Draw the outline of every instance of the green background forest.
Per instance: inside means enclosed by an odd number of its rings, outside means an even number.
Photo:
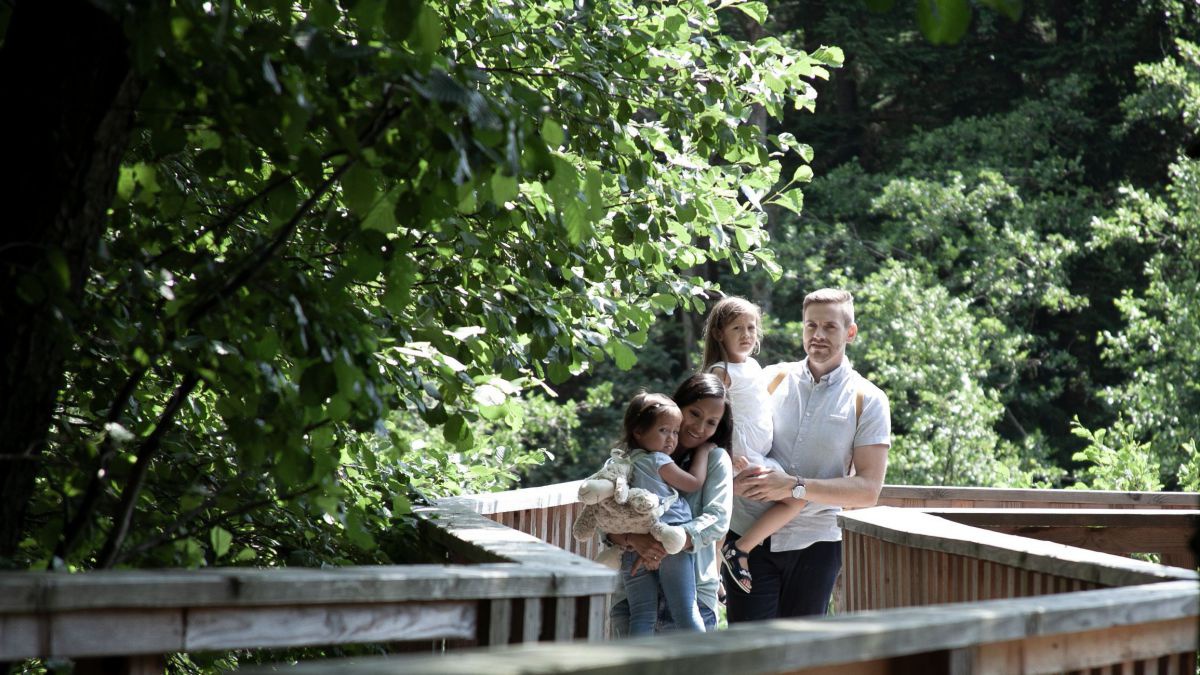
[[[21,174],[4,186],[10,224],[0,241],[0,427],[6,440],[0,478],[0,560],[6,568],[343,564],[413,560],[413,505],[431,497],[581,479],[608,454],[625,400],[638,388],[666,391],[695,368],[704,309],[724,292],[754,299],[767,314],[762,363],[801,359],[799,301],[812,289],[839,285],[855,293],[861,332],[850,359],[892,399],[890,484],[1200,490],[1200,386],[1200,6],[1189,0],[1106,1],[632,2],[341,0],[177,1],[173,3],[0,3],[0,86],[23,97],[6,111],[5,157],[23,157]]]

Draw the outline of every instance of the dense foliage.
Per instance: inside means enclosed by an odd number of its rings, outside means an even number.
[[[414,559],[409,514],[423,496],[577,478],[589,472],[616,436],[621,403],[639,386],[667,392],[695,363],[700,319],[714,287],[752,297],[768,312],[763,362],[800,358],[799,301],[812,288],[842,284],[857,293],[862,334],[850,357],[892,396],[896,436],[889,481],[921,484],[1072,485],[1126,489],[1200,488],[1197,417],[1200,172],[1200,38],[1195,3],[958,2],[538,2],[366,0],[236,3],[187,1],[171,3],[0,4],[0,81],[34,103],[16,108],[6,152],[30,158],[29,170],[6,187],[20,228],[0,242],[5,284],[0,285],[0,420],[9,441],[1,471],[0,555],[8,566],[307,564]],[[52,59],[37,47],[47,34],[62,48]]]
[[[1146,489],[1196,487],[1198,348],[1196,155],[1200,154],[1200,88],[1194,43],[1200,36],[1200,13],[1194,3],[1180,1],[1055,3],[889,2],[781,2],[772,3],[766,31],[793,45],[839,44],[847,64],[819,86],[822,104],[813,115],[789,115],[780,126],[814,146],[814,172],[802,214],[774,213],[769,228],[782,279],[710,271],[726,291],[754,298],[769,314],[762,362],[800,359],[799,306],[804,294],[822,286],[845,285],[859,298],[860,340],[848,351],[853,362],[891,394],[895,435],[888,480],[893,483]],[[699,314],[662,321],[654,362],[631,378],[607,371],[573,387],[611,380],[618,399],[642,383],[654,386],[694,365]],[[594,459],[604,450],[590,435],[569,451]],[[580,477],[572,466],[556,477]],[[594,407],[583,415],[604,421]]]
[[[645,3],[354,0],[19,4],[3,9],[0,81],[6,91],[22,76],[32,86],[100,65],[116,84],[87,102],[96,119],[69,120],[55,107],[76,103],[47,90],[45,107],[26,119],[32,148],[40,140],[74,134],[96,139],[59,164],[96,166],[80,195],[101,207],[83,215],[31,211],[29,227],[5,240],[3,406],[10,416],[47,422],[4,429],[14,450],[6,457],[3,555],[13,566],[197,565],[240,562],[311,564],[403,559],[412,499],[459,489],[484,490],[515,480],[517,471],[540,457],[528,434],[553,434],[534,399],[522,400],[606,358],[622,369],[633,364],[658,310],[702,311],[706,281],[689,270],[718,260],[726,269],[774,269],[763,227],[768,206],[798,210],[811,149],[788,133],[764,137],[755,111],[781,119],[785,111],[813,109],[814,88],[842,58],[835,47],[805,53],[771,37],[750,42],[720,32],[720,19],[765,20],[765,6],[739,1]],[[65,54],[23,76],[38,35],[57,29]],[[20,396],[35,351],[49,364],[50,400]],[[69,167],[55,166],[38,180],[72,185]],[[66,154],[70,148],[45,140],[42,151]],[[781,157],[790,156],[792,173],[781,175]]]

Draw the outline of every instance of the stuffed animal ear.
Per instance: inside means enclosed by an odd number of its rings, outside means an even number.
[[[578,494],[579,501],[585,504],[594,504],[613,496],[616,489],[613,481],[601,478],[594,478],[586,480],[580,487]]]

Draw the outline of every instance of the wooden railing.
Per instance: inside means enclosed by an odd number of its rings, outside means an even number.
[[[576,542],[571,535],[578,482],[544,488],[445,500],[425,512],[427,537],[442,544],[453,564],[311,570],[307,569],[95,572],[82,574],[0,573],[0,662],[31,656],[78,658],[76,672],[161,672],[163,653],[372,642],[492,647],[485,651],[461,648],[450,658],[397,657],[384,670],[399,672],[507,672],[531,668],[552,672],[822,672],[1051,672],[1107,667],[1114,672],[1150,672],[1169,667],[1193,673],[1199,600],[1195,572],[1107,554],[1145,551],[1181,562],[1183,532],[1197,519],[1198,495],[886,487],[880,501],[917,508],[877,508],[846,512],[841,517],[846,532],[844,608],[889,611],[848,613],[817,620],[772,622],[728,630],[702,639],[665,636],[613,645],[515,646],[534,641],[601,639],[607,595],[615,585],[614,573],[568,552],[594,556],[597,542]],[[354,672],[344,661],[310,668]],[[1086,544],[1100,553],[1066,546],[1057,541]],[[1039,534],[1045,542],[1014,534]]]
[[[1192,580],[1149,585],[1064,594],[1048,604],[1042,597],[858,613],[808,620],[780,620],[742,625],[702,636],[679,634],[624,640],[617,644],[560,644],[463,650],[450,657],[406,656],[303,663],[287,672],[299,675],[336,672],[347,675],[504,673],[588,673],[592,675],[636,675],[646,673],[670,675],[787,675],[990,674],[1089,672],[1120,673],[1169,673],[1189,675],[1195,671],[1196,617],[1200,610],[1200,588]],[[279,672],[265,667],[238,671],[252,675]]]
[[[891,507],[877,507],[841,513],[838,520],[843,530],[843,607],[848,611],[1015,598],[1197,578],[1196,571],[1146,562],[1116,555],[972,527],[926,511]],[[1058,511],[1037,510],[1029,513],[1039,518],[1073,512],[1066,509]],[[1145,511],[1147,519],[1169,520],[1168,511]],[[1179,521],[1193,522],[1197,511],[1180,511]],[[1179,530],[1184,545],[1191,534],[1190,527]],[[951,515],[973,517],[961,510]],[[993,517],[1004,512],[988,511]],[[1010,516],[1021,515],[1008,510]]]
[[[1023,515],[1011,515],[1004,525],[999,515],[995,523],[997,528],[1028,528],[1015,533],[1036,538],[1073,537],[1075,541],[1061,541],[1108,553],[1151,552],[1166,555],[1165,562],[1194,568],[1186,538],[1180,531],[1162,532],[1158,542],[1141,548],[1140,540],[1152,541],[1154,534],[1148,531],[1139,533],[1122,524],[1135,521],[1117,521],[1111,511],[1132,512],[1146,510],[1200,510],[1200,493],[1180,493],[902,486],[885,485],[877,505],[936,510],[955,520],[954,509],[1021,510]],[[596,539],[580,542],[572,539],[571,526],[578,512],[577,492],[582,480],[541,487],[447,499],[441,502],[486,516],[506,526],[532,535],[550,544],[590,559],[599,552],[599,543]],[[1052,531],[1047,521],[1026,510],[1079,509],[1079,518],[1073,520],[1067,513],[1054,517],[1058,524]],[[992,527],[977,519],[968,524]],[[1099,527],[1108,531],[1104,538],[1099,536]],[[1175,521],[1178,528],[1188,526],[1182,521]]]
[[[1175,492],[1133,492],[1086,490],[1027,489],[885,485],[876,505],[916,508],[929,508],[1052,509],[1088,508],[1119,509],[1200,509],[1200,494]]]
[[[737,627],[704,637],[665,636],[621,643],[621,648],[545,646],[456,653],[453,663],[421,656],[365,662],[344,672],[469,672],[476,668],[497,672],[519,672],[523,667],[545,672],[628,673],[633,672],[740,673],[1036,673],[1099,670],[1112,673],[1195,672],[1200,594],[1193,556],[1187,545],[1200,513],[1200,494],[885,486],[879,503],[905,508],[880,507],[843,512],[845,569],[840,614],[822,619],[778,621]],[[585,556],[595,555],[597,541],[575,542],[570,531],[578,482],[458,499],[456,504]],[[1188,570],[1128,558],[1128,553],[1153,553]],[[297,672],[318,672],[330,664],[321,664]]]
[[[582,480],[540,487],[443,499],[439,503],[451,505],[455,508],[481,514],[503,525],[534,536],[547,543],[585,558],[594,559],[599,552],[600,546],[598,539],[577,542],[572,535],[572,525],[583,505],[578,502],[578,490]]]
[[[1197,572],[974,527],[949,518],[983,521],[1006,528],[1021,520],[996,508],[977,514],[957,509],[930,510],[879,507],[846,512],[840,516],[845,535],[846,595],[853,608],[879,608],[805,620],[781,620],[737,626],[698,638],[693,635],[664,635],[613,644],[515,646],[458,652],[451,658],[409,656],[302,664],[295,673],[454,673],[585,672],[597,675],[627,675],[631,673],[742,674],[1027,673],[1098,672],[1131,675],[1138,673],[1195,673],[1200,623],[1200,579]],[[490,496],[475,503],[483,512],[516,504],[543,503],[549,510],[563,507],[555,491]],[[1079,509],[1040,509],[1026,512],[1038,526],[1058,527]],[[1194,522],[1196,511],[1145,510],[1150,521]],[[520,515],[503,510],[508,521],[558,532],[535,513]],[[1106,494],[1115,502],[1144,508],[1163,504],[1143,495]],[[1186,495],[1176,506],[1194,505],[1197,495]],[[1072,504],[1096,504],[1095,492]],[[1071,495],[1050,494],[1038,501],[1062,500]],[[1167,527],[1177,538],[1187,531],[1182,527]]]
[[[613,571],[470,512],[447,504],[422,510],[424,537],[442,543],[448,559],[464,564],[355,567],[326,569],[248,569],[101,571],[72,574],[41,572],[0,572],[0,663],[33,657],[77,659],[76,673],[162,672],[164,653],[379,642],[463,646],[551,640],[602,639],[607,597],[617,582]]]
[[[1189,569],[1197,568],[1197,561],[1190,542],[1200,530],[1200,510],[1139,508],[1131,509],[1074,508],[1068,509],[991,509],[987,508],[953,509],[935,508],[924,511],[958,523],[1009,534],[1125,556],[1136,554],[1151,554],[1164,564]]]

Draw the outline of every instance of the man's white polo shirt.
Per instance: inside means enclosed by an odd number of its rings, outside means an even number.
[[[806,361],[772,365],[767,371],[785,370],[787,374],[770,397],[774,426],[771,456],[788,474],[808,478],[837,478],[849,475],[853,448],[881,444],[890,446],[890,409],[886,394],[855,371],[847,357],[838,367],[817,381],[813,377]],[[809,502],[796,518],[770,537],[772,551],[800,550],[818,541],[840,541],[842,537],[835,518],[842,508]],[[739,522],[735,511],[731,527],[736,532],[744,532],[751,523]],[[862,412],[856,423],[855,400],[858,390],[863,394]],[[774,373],[767,373],[766,381],[773,379]]]

